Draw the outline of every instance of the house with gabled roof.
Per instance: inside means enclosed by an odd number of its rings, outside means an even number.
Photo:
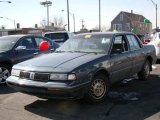
[[[119,31],[126,31],[130,32],[133,29],[135,29],[137,35],[138,34],[143,35],[147,33],[150,33],[152,30],[152,23],[150,21],[147,23],[144,22],[145,17],[143,15],[135,14],[134,14],[132,10],[131,13],[122,11],[112,20],[111,25],[111,30],[114,31],[114,30]]]

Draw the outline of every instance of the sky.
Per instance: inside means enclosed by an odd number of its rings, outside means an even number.
[[[34,27],[37,23],[39,27],[41,22],[41,21],[47,18],[47,8],[39,4],[43,1],[45,0],[9,0],[13,3],[0,2],[0,17],[4,17],[5,18],[0,18],[0,27],[3,25],[8,29],[14,28],[14,24],[13,19],[16,23],[20,23],[20,27],[22,28],[27,27]],[[140,14],[142,15],[151,21],[153,25],[154,28],[155,26],[155,20],[156,22],[155,15],[156,15],[155,11],[156,11],[154,6],[151,1],[152,0],[101,0],[101,24],[106,26],[108,29],[110,26],[111,22],[120,12],[121,11],[131,12],[133,9],[133,13]],[[99,0],[69,0],[69,4],[70,12],[75,14],[76,26],[76,31],[80,30],[82,25],[81,22],[82,18],[85,22],[84,23],[86,28],[89,29],[95,28],[99,23]],[[52,6],[49,7],[49,11],[50,21],[53,21],[54,16],[55,17],[62,17],[64,20],[64,24],[67,24],[67,12],[65,12],[67,9],[67,0],[49,0],[52,2]],[[158,4],[158,26],[160,26],[160,0],[153,0],[154,2]],[[73,30],[73,18],[70,14],[70,28],[72,32]],[[61,11],[63,8],[64,12]],[[8,18],[10,19],[5,19]]]

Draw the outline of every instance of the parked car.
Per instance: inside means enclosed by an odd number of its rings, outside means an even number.
[[[57,43],[53,42],[49,39],[44,37],[35,36],[31,35],[8,35],[10,36],[6,36],[0,37],[0,83],[5,83],[5,81],[10,74],[12,67],[15,64],[31,58],[33,58],[33,57],[43,53],[50,52],[51,50],[53,51],[59,46]],[[50,44],[50,48],[46,51],[40,51],[39,48],[39,44],[43,41],[48,41]]]
[[[153,45],[143,46],[137,36],[131,33],[124,32],[120,32],[114,33],[110,32],[108,33],[93,33],[83,34],[75,36],[67,41],[54,53],[23,62],[14,66],[12,70],[12,74],[7,80],[7,84],[17,90],[28,94],[37,96],[41,98],[62,98],[60,99],[69,98],[67,99],[76,98],[80,98],[84,97],[90,102],[100,102],[105,99],[111,85],[111,84],[133,75],[137,73],[140,80],[145,80],[148,78],[149,74],[152,69],[152,64],[154,64],[156,60],[155,49]]]
[[[74,33],[65,31],[58,31],[56,32],[48,32],[44,33],[44,37],[46,37],[60,44],[64,43],[65,41],[74,36]]]
[[[156,50],[156,55],[158,60],[160,60],[160,32],[156,32],[153,36],[150,43],[148,44],[150,45],[154,45],[154,46]]]
[[[152,37],[151,35],[145,35],[145,36],[141,38],[141,40],[143,44],[147,44],[151,41]]]

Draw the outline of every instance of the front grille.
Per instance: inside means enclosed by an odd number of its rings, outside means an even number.
[[[35,73],[34,81],[35,80],[36,80],[40,81],[38,80],[43,81],[47,82],[49,80],[50,76],[50,74],[42,73]]]
[[[21,71],[20,74],[20,78],[25,79],[30,79],[36,81],[40,81],[45,82],[49,81],[50,75],[49,73],[39,73],[31,72]]]
[[[28,72],[20,72],[20,78],[27,79],[31,78],[30,77],[30,73]]]

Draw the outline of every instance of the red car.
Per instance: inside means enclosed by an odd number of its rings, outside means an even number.
[[[152,37],[149,35],[145,35],[141,40],[143,44],[148,44],[150,42]]]

